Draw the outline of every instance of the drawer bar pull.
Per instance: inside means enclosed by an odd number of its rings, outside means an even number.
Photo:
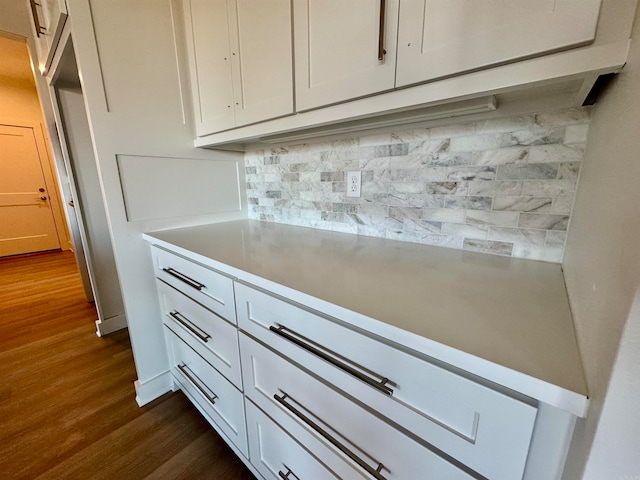
[[[369,465],[362,459],[345,446],[339,441],[324,429],[291,404],[287,403],[286,398],[290,396],[284,390],[282,396],[274,395],[274,399],[293,414],[324,438],[346,455],[366,471],[370,475],[377,480],[388,480],[380,472],[384,467],[383,463],[378,463],[377,468],[375,469]]]
[[[337,360],[319,349],[302,341],[286,331],[285,327],[279,326],[270,326],[269,329],[273,332],[315,355],[330,363],[336,367],[355,377],[384,394],[389,396],[393,396],[393,389],[385,384],[389,382],[388,378],[380,376],[381,381],[375,380],[346,364]],[[294,333],[291,329],[286,329]]]
[[[186,317],[177,311],[169,312],[169,314],[172,318],[183,326],[199,338],[204,342],[207,343],[211,336],[194,324]]]
[[[284,480],[291,480],[290,475],[291,475],[297,480],[300,478],[296,476],[290,468],[283,464],[284,467],[287,468],[287,472],[283,474],[282,470],[278,470],[278,475]]]
[[[385,24],[385,20],[386,0],[380,0],[379,26],[378,49],[378,60],[383,62],[386,51],[384,48]]]
[[[184,363],[178,366],[179,369],[191,382],[207,399],[211,404],[215,404],[215,400],[219,397],[214,393],[210,394],[206,391],[209,390],[204,386],[204,382],[197,377],[193,372],[189,373],[189,367]]]
[[[169,267],[170,268],[163,268],[162,270],[177,279],[183,282],[199,291],[207,287],[205,285],[189,277],[174,269]]]

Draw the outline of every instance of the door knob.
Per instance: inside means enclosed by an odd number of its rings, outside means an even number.
[[[39,191],[39,192],[43,193],[45,192],[45,188],[42,187],[38,189]]]
[[[47,197],[45,196],[41,196],[40,199],[44,201],[48,200],[47,199]]]
[[[68,205],[73,208],[75,208],[75,205],[73,200],[72,200],[68,202]]]

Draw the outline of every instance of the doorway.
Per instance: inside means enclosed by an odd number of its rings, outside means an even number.
[[[56,187],[48,186],[45,176],[46,159],[42,159],[43,145],[38,145],[36,133],[38,126],[34,124],[28,125],[0,124],[0,257],[57,249],[61,247],[48,190]]]
[[[44,137],[40,139],[43,145],[32,145],[27,141],[36,134],[30,133],[28,122],[2,122],[5,108],[0,109],[0,256],[63,248],[72,250],[81,276],[87,301],[94,302],[98,315],[95,332],[100,336],[127,327],[108,225],[82,92],[71,38],[68,34],[60,43],[58,50],[61,54],[53,74],[47,77],[53,108],[58,138],[50,140],[61,149],[55,156],[55,165],[48,163],[48,169],[40,167],[31,170],[48,172],[50,180],[42,184],[39,176],[32,172],[28,174],[24,165],[13,160],[18,153],[29,160],[31,166],[38,166],[46,145]],[[8,98],[17,105],[25,104],[25,99],[11,89],[1,92],[4,63],[8,62],[11,69],[22,68],[22,74],[30,79],[32,101],[22,112],[35,108],[38,118],[32,126],[41,128],[43,121],[26,45],[20,41],[0,37],[0,41],[12,42],[19,45],[23,52],[22,64],[18,67],[18,59],[4,54],[0,58],[0,107],[4,107]],[[50,222],[51,213],[47,213],[51,193],[55,193],[58,218],[68,221]],[[39,215],[36,219],[27,221],[24,214],[29,208]],[[61,230],[66,234],[64,243],[59,239]],[[11,183],[15,184],[10,190],[5,184]],[[60,182],[54,180],[55,170]]]
[[[103,335],[127,327],[119,280],[114,257],[109,225],[91,134],[73,43],[71,36],[63,34],[57,49],[60,53],[53,73],[48,77],[63,158],[63,167],[69,180],[68,198],[67,199],[68,217],[75,218],[78,226],[77,232],[79,239],[75,239],[75,243],[82,246],[89,277],[99,318],[97,322],[97,335]]]
[[[18,37],[0,33],[0,140],[0,257],[45,250],[70,248],[69,237],[55,174],[52,155],[48,147],[43,122],[43,118],[26,43]]]

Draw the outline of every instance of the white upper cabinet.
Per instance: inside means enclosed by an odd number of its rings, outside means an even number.
[[[398,0],[294,0],[294,18],[296,85],[296,110],[301,111],[393,89],[395,76]]]
[[[291,10],[289,0],[268,0],[257,2],[246,0],[185,0],[185,17],[193,99],[197,134],[200,136],[293,113],[293,96],[291,26]]]
[[[400,25],[398,37],[398,54],[396,84],[399,87],[473,70],[589,43],[594,41],[601,0],[485,0],[480,2],[475,0],[402,0],[400,8]]]
[[[36,35],[36,46],[38,58],[38,68],[42,74],[46,74],[48,69],[51,64],[55,50],[57,46],[65,23],[68,15],[65,0],[29,0],[31,8],[33,24]]]
[[[196,129],[198,135],[222,130],[235,126],[235,122],[231,65],[231,56],[227,0],[185,0],[185,19],[187,30],[192,91]]]
[[[237,125],[244,125],[275,117],[293,113],[293,80],[291,18],[290,0],[236,0],[236,9],[231,11],[231,23],[236,32],[232,36],[232,68],[234,79],[234,98]]]

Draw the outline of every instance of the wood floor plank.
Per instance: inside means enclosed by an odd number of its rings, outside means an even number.
[[[133,385],[136,375],[127,330],[100,338],[95,335],[96,308],[86,302],[72,254],[65,252],[51,252],[32,256],[0,259],[0,478],[21,480],[44,479],[209,479],[250,480],[255,479],[181,392],[167,394],[142,408],[137,407]]]

